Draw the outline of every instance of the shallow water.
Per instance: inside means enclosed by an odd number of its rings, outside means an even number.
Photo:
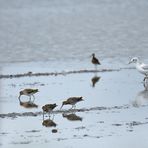
[[[147,148],[148,142],[147,138],[148,118],[147,114],[148,110],[148,92],[144,87],[142,82],[143,78],[132,66],[127,65],[130,57],[139,56],[144,62],[148,62],[147,55],[148,41],[148,18],[148,0],[143,0],[139,1],[133,0],[91,0],[65,0],[61,1],[57,0],[46,0],[42,1],[38,0],[35,1],[31,0],[0,0],[0,92],[0,147],[7,148],[19,147],[19,148],[48,146],[53,147],[69,148],[78,147],[92,147],[115,148],[124,147]],[[35,96],[35,103],[39,107],[27,108],[21,106],[18,99],[19,91],[25,88],[38,88],[39,92]],[[56,127],[46,127],[49,122],[45,122],[43,127],[42,106],[48,103],[57,103],[58,106],[50,117],[50,121],[52,120],[56,123]],[[63,100],[72,96],[83,96],[84,101],[77,104],[77,110],[69,110],[72,106],[64,106],[62,111],[59,110]],[[101,65],[97,68],[99,72],[94,72],[94,67],[90,61],[90,55],[94,52],[101,61]],[[21,97],[22,102],[27,102],[28,98],[25,96]],[[52,129],[56,129],[58,133],[52,133]],[[145,85],[148,90],[148,79]],[[35,76],[38,72],[42,75]],[[47,114],[45,120],[49,119]],[[21,74],[21,78],[16,76]],[[52,75],[44,75],[47,73]],[[28,75],[29,73],[34,75]]]
[[[34,146],[39,147],[42,145],[46,146],[46,145],[54,147],[56,146],[69,147],[78,147],[81,143],[83,147],[88,147],[93,142],[93,147],[98,147],[98,145],[102,147],[113,147],[134,146],[138,148],[141,146],[146,148],[147,144],[146,141],[147,133],[145,129],[148,125],[148,116],[145,114],[148,110],[147,106],[148,104],[148,94],[145,90],[141,81],[143,77],[137,73],[136,74],[134,69],[124,69],[119,71],[102,73],[94,73],[74,74],[62,76],[52,76],[30,77],[6,79],[1,79],[2,86],[1,101],[1,112],[5,115],[0,117],[1,127],[1,132],[0,134],[2,147],[17,147]],[[35,104],[39,105],[38,108],[27,109],[19,105],[18,96],[19,90],[22,88],[29,88],[39,88],[40,92],[36,94]],[[54,118],[52,114],[50,118],[58,125],[55,127],[47,127],[42,125],[43,119],[41,111],[42,104],[50,103],[54,103],[56,102],[59,106],[55,109]],[[63,109],[65,115],[58,111],[61,105],[62,100],[71,96],[83,96],[85,101],[78,103],[77,108],[83,110],[76,110],[76,112],[66,112],[71,106],[64,106]],[[91,79],[96,75],[100,77],[99,81],[98,81],[93,88]],[[74,114],[79,117],[73,117],[72,119],[65,118],[70,114]],[[28,97],[22,96],[21,101],[27,101]],[[52,129],[57,129],[57,133],[52,133]],[[49,119],[48,114],[44,118],[44,120]],[[28,112],[31,112],[27,116],[23,114]],[[13,116],[6,113],[11,113],[14,112]],[[20,115],[16,114],[14,113],[20,113]]]

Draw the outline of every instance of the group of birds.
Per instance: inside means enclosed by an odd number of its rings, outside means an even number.
[[[135,57],[131,59],[129,63],[129,64],[131,63],[135,63],[136,65],[137,70],[141,73],[145,75],[144,82],[147,78],[148,80],[148,65],[145,64],[141,62],[140,61],[137,57]],[[76,107],[76,103],[81,102],[79,101],[83,101],[82,97],[83,99],[82,95],[81,97],[71,97],[66,100],[62,102],[62,105],[60,109],[63,109],[61,108],[65,105],[72,105],[72,108],[75,108]],[[25,103],[23,104],[21,104],[20,96],[21,97],[23,95],[29,96],[29,99],[30,101],[32,96],[35,100],[34,94],[40,91],[37,89],[25,89],[21,91],[20,92],[19,96],[18,98],[20,102],[20,105],[24,105],[25,107]],[[56,103],[52,104],[47,104],[42,107],[43,113],[44,116],[44,113],[51,113],[49,112],[53,111],[54,108],[58,106],[57,105]],[[96,58],[94,52],[92,55],[92,61],[91,59],[92,64],[96,65],[95,66],[96,68],[96,66],[101,64],[99,60]]]
[[[35,101],[33,100],[32,102],[31,99],[32,95],[34,99],[35,99],[34,94],[40,91],[37,90],[39,89],[25,89],[21,91],[20,92],[19,96],[18,98],[20,102],[20,106],[22,103],[20,98],[22,95],[29,96],[29,101],[27,101],[32,103]],[[72,108],[70,109],[75,108],[76,108],[76,103],[81,102],[79,101],[83,101],[82,97],[83,99],[82,95],[81,97],[71,97],[66,100],[62,102],[62,105],[60,109],[63,109],[61,108],[65,105],[72,105]],[[43,113],[43,114],[46,113],[50,113],[54,108],[58,106],[55,102],[54,104],[47,104],[42,107]],[[25,103],[28,104],[30,103]]]
[[[25,89],[21,91],[20,91],[18,99],[19,99],[20,103],[20,105],[21,105],[25,107],[31,107],[33,104],[33,107],[37,107],[37,105],[33,103],[35,98],[34,95],[36,93],[40,91],[37,89]],[[72,108],[70,109],[75,108],[76,108],[76,103],[81,102],[79,101],[83,101],[82,96],[78,97],[71,97],[66,100],[62,102],[62,105],[60,109],[63,109],[61,108],[65,105],[72,105]],[[44,116],[44,113],[50,113],[55,108],[58,106],[55,102],[54,104],[44,104],[46,105],[42,106],[43,114]],[[97,67],[95,66],[100,65],[100,61],[96,58],[94,52],[92,55],[92,64],[96,65],[94,66]],[[29,101],[25,102],[22,102],[21,99],[20,99],[22,95],[28,96],[29,97]],[[31,97],[33,97],[33,101],[31,101]]]

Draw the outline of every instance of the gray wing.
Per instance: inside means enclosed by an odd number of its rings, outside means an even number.
[[[148,70],[148,65],[146,64],[142,64],[141,66],[144,70]]]

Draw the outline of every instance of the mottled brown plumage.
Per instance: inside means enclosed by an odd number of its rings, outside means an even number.
[[[101,79],[99,78],[101,77],[95,76],[91,79],[92,83],[92,87],[95,87],[95,84]]]
[[[20,101],[20,105],[24,107],[25,108],[30,108],[28,109],[33,108],[37,108],[39,106],[34,103],[30,101],[24,102]]]
[[[45,112],[50,112],[57,106],[55,102],[54,104],[47,104],[42,107],[44,113]]]
[[[50,119],[45,119],[47,120],[43,120],[42,125],[46,127],[56,127],[57,124],[52,120]]]
[[[62,114],[63,117],[66,118],[71,121],[79,121],[77,120],[82,121],[82,117],[78,116],[77,115],[72,113],[73,114]]]
[[[71,97],[69,98],[65,101],[63,101],[61,108],[65,105],[72,105],[72,109],[74,107],[76,107],[75,104],[81,101],[83,101],[82,97]]]
[[[91,60],[94,65],[101,65],[100,61],[96,58],[94,52],[92,55],[92,60]]]
[[[34,94],[38,92],[38,89],[25,89],[21,91],[20,90],[20,94],[18,98],[19,98],[20,101],[20,97],[23,95],[29,96],[29,97],[31,101],[31,97],[32,95],[35,100]]]

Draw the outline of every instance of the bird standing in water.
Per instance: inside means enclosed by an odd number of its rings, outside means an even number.
[[[55,102],[54,104],[47,104],[42,107],[43,112],[49,113],[57,106]]]
[[[129,61],[129,65],[131,63],[135,63],[136,67],[137,70],[141,73],[145,75],[144,82],[147,78],[148,80],[148,64],[145,64],[140,61],[139,58],[135,57],[133,58]]]
[[[31,99],[31,97],[32,95],[35,100],[34,94],[38,92],[38,89],[25,89],[21,91],[20,90],[20,94],[18,98],[19,98],[20,101],[20,97],[23,95],[29,96],[30,101]],[[34,100],[33,99],[33,101],[34,101]]]
[[[74,106],[75,109],[76,105],[75,104],[81,101],[83,101],[82,97],[72,97],[68,98],[65,102],[64,100],[60,109],[63,109],[61,108],[65,105],[72,105],[72,106],[71,110]]]
[[[91,62],[95,65],[95,69],[97,69],[97,65],[101,65],[100,61],[95,57],[95,53],[92,54],[92,58]]]
[[[55,102],[54,104],[47,104],[42,107],[43,113],[43,121],[44,119],[44,113],[48,113],[50,118],[50,114],[53,109],[57,106]],[[53,116],[54,118],[54,115]]]

